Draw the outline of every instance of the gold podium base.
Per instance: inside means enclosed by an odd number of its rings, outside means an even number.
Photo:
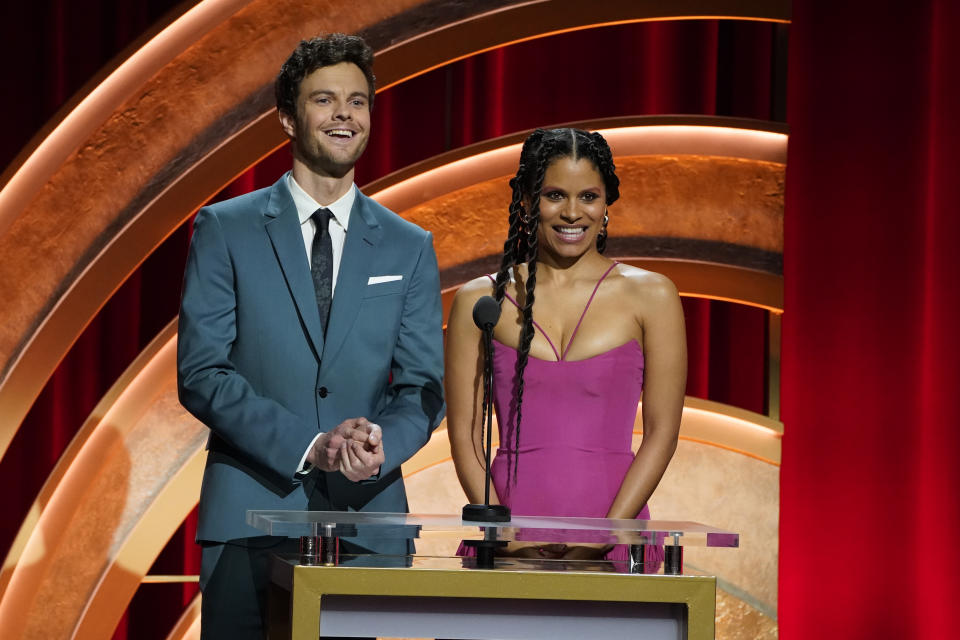
[[[577,608],[615,607],[636,608],[636,603],[655,603],[678,606],[688,640],[713,640],[716,603],[716,578],[712,576],[682,575],[675,576],[614,573],[610,571],[578,570],[567,562],[563,570],[526,569],[522,563],[506,562],[491,570],[457,567],[458,559],[415,557],[410,567],[301,566],[291,559],[276,558],[272,571],[271,616],[270,639],[317,640],[325,602],[332,596],[358,596],[357,601],[383,602],[386,597],[402,606],[403,600],[456,598],[480,600],[494,610],[508,605],[515,610],[541,607],[545,603],[561,604],[564,619],[577,618]],[[358,609],[356,632],[360,635],[379,635],[363,631],[364,617]],[[483,638],[483,629],[472,628],[464,637]],[[593,637],[604,637],[602,628]],[[463,625],[471,624],[466,616]]]

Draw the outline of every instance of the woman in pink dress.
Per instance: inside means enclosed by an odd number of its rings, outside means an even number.
[[[685,388],[686,354],[683,314],[676,288],[665,276],[604,258],[610,206],[619,198],[619,184],[609,146],[601,135],[574,129],[536,130],[524,143],[518,172],[510,183],[514,194],[509,209],[509,232],[499,273],[469,281],[456,295],[448,324],[446,362],[447,425],[457,474],[470,502],[482,504],[484,493],[484,457],[481,439],[482,371],[482,337],[472,318],[473,305],[481,296],[495,296],[502,313],[494,331],[494,400],[501,442],[492,465],[494,488],[490,501],[510,505],[513,515],[650,518],[647,504],[676,448]],[[625,548],[599,544],[555,545],[513,542],[500,552],[507,556],[624,560]],[[632,428],[642,390],[644,437],[635,456],[631,450]]]

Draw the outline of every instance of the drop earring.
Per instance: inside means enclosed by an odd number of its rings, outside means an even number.
[[[597,236],[596,243],[598,252],[602,254],[606,248],[606,242],[608,233],[607,230],[609,219],[607,212],[605,211],[601,230],[600,231]]]

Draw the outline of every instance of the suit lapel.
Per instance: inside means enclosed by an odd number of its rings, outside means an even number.
[[[272,188],[265,217],[265,227],[284,275],[289,290],[298,310],[300,318],[317,357],[324,351],[324,338],[317,307],[315,290],[311,276],[298,215],[292,198],[286,185],[281,183],[287,178],[283,176]]]
[[[341,258],[326,336],[325,350],[321,360],[321,376],[332,365],[356,319],[361,301],[365,293],[377,246],[380,242],[382,230],[366,197],[358,191],[351,213],[343,251]]]

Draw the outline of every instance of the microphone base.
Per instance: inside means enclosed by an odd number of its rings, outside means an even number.
[[[477,569],[491,569],[495,568],[496,549],[507,546],[507,542],[494,539],[484,539],[482,540],[466,540],[462,542],[465,546],[474,548],[476,553],[475,561]]]
[[[468,504],[463,507],[462,514],[463,521],[480,522],[509,522],[511,518],[511,513],[509,507],[502,505]]]

